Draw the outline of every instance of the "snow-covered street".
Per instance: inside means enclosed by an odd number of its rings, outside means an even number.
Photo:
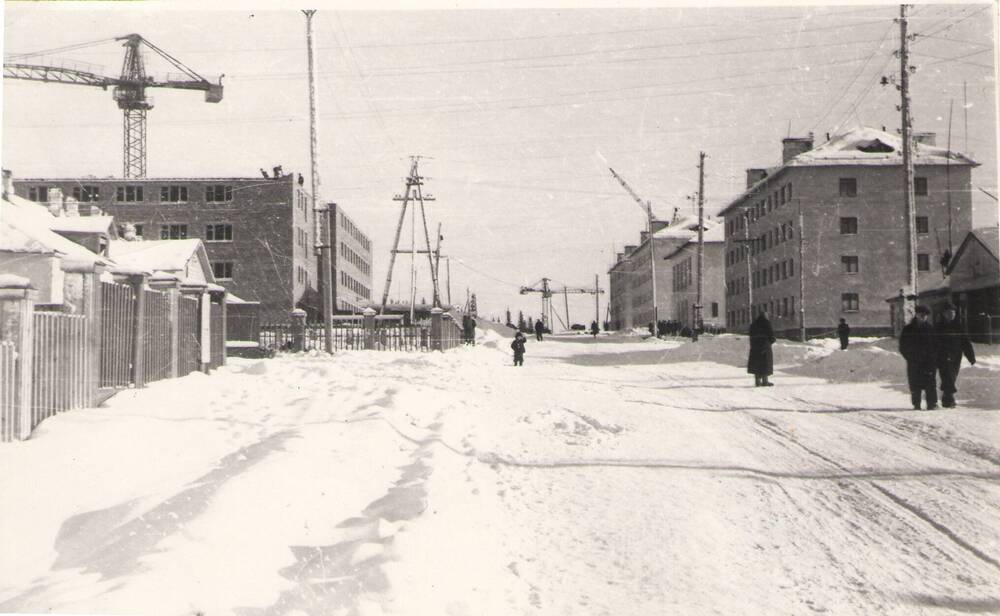
[[[892,340],[860,342],[841,352],[824,340],[806,345],[781,341],[775,348],[775,388],[755,388],[745,369],[745,337],[704,337],[698,343],[583,336],[529,340],[524,368],[511,367],[509,341],[488,330],[476,347],[435,354],[360,352],[233,361],[210,376],[198,374],[119,394],[102,408],[70,412],[44,422],[29,441],[0,446],[0,612],[282,615],[385,614],[444,615],[574,614],[934,614],[1000,612],[1000,352],[979,346],[980,363],[962,368],[957,410],[911,411],[902,366]]]

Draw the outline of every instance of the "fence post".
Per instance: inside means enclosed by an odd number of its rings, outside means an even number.
[[[305,328],[306,312],[300,308],[296,308],[291,313],[291,324],[293,343],[293,350],[296,352],[303,352],[305,349]]]
[[[101,274],[107,269],[104,264],[85,261],[75,261],[63,260],[61,268],[66,274],[79,274],[78,286],[71,276],[66,276],[64,287],[64,303],[72,306],[85,316],[86,322],[86,397],[87,406],[97,406],[99,402],[98,393],[100,386],[100,369],[103,319],[101,315],[102,307],[102,299]]]
[[[37,297],[37,292],[31,285],[27,278],[11,275],[0,275],[0,340],[8,340],[14,343],[16,352],[14,381],[13,385],[16,389],[14,408],[10,416],[2,419],[13,424],[4,426],[1,435],[9,434],[21,441],[29,436],[32,428],[32,403],[33,343],[34,302]]]
[[[374,349],[375,333],[375,318],[376,312],[373,308],[369,307],[363,311],[363,323],[364,345],[364,350],[370,350]]]
[[[438,307],[431,308],[431,350],[442,351],[442,334],[443,330],[442,325],[442,318],[443,310]]]
[[[170,374],[169,378],[177,378],[179,374],[179,349],[180,343],[179,320],[180,288],[180,281],[176,276],[163,272],[158,272],[149,281],[150,287],[157,291],[166,292],[169,304],[168,318],[170,329]]]
[[[221,317],[220,321],[221,333],[216,335],[221,335],[221,350],[220,365],[225,365],[227,357],[227,348],[226,341],[228,329],[227,319],[228,303],[228,293],[226,289],[222,287],[218,287],[214,292],[219,302],[221,310]]]

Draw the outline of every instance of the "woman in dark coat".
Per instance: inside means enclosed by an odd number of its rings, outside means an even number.
[[[772,327],[765,311],[761,311],[751,324],[749,330],[750,346],[747,371],[755,376],[755,386],[772,386],[773,384],[767,379],[773,372],[773,358],[771,346],[775,341]]]

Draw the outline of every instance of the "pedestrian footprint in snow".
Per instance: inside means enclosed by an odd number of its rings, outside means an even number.
[[[850,331],[850,327],[844,318],[841,318],[838,326],[837,327],[837,332],[841,346],[841,350],[845,350],[848,348]]]
[[[962,322],[957,316],[957,312],[954,304],[948,303],[943,306],[943,318],[935,325],[936,359],[938,369],[940,376],[940,387],[942,394],[941,403],[943,407],[950,408],[955,407],[955,400],[954,395],[957,391],[956,383],[963,355],[972,366],[976,363],[974,350],[968,335]]]
[[[934,331],[929,321],[930,310],[926,306],[917,305],[913,319],[902,330],[899,340],[899,349],[906,362],[907,377],[913,408],[920,411],[922,394],[926,397],[927,410],[936,409],[937,401],[935,370],[937,369]]]
[[[525,337],[519,330],[515,335],[514,339],[510,345],[514,354],[513,358],[515,366],[523,366],[523,358],[525,351]]]
[[[775,341],[772,327],[766,310],[762,310],[751,324],[749,330],[749,340],[750,344],[747,371],[755,376],[755,386],[773,386],[768,378],[773,372],[773,358],[771,346]]]

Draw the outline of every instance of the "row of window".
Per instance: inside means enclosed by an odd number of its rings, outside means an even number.
[[[366,275],[370,275],[370,266],[368,262],[350,248],[345,243],[341,242],[340,245],[340,255],[343,259],[356,267],[361,272]]]
[[[209,242],[233,242],[233,229],[232,224],[220,223],[218,224],[210,224],[205,226],[204,241]],[[171,240],[188,239],[188,224],[161,224],[159,228],[159,240]],[[140,238],[144,237],[144,224],[121,223],[117,225],[118,234],[122,237],[126,236],[129,226],[134,230],[135,236]]]
[[[747,207],[745,212],[751,223],[755,222],[767,214],[792,200],[792,186],[790,182],[766,197]],[[854,198],[859,195],[857,178],[838,178],[838,196],[846,198]],[[734,216],[728,222],[726,227],[727,235],[732,236],[745,227],[746,221],[743,216]],[[926,177],[915,177],[914,182],[914,191],[916,196],[928,196],[928,181]]]
[[[115,187],[115,201],[125,203],[145,202],[145,185],[123,185]],[[188,201],[188,186],[160,186],[160,202],[166,202],[183,203]],[[101,200],[100,185],[82,185],[72,187],[72,197],[79,202],[97,202]],[[227,202],[232,200],[233,187],[226,185],[207,185],[205,189],[205,202]],[[28,198],[33,201],[40,202],[48,202],[49,187],[37,186],[28,188]]]
[[[371,249],[371,241],[362,233],[360,229],[355,226],[354,223],[341,212],[339,217],[341,227],[345,229],[351,237],[355,239],[364,249],[366,251],[370,253]]]
[[[296,281],[300,284],[306,286],[310,286],[310,278],[308,270],[307,270],[301,266],[296,266]]]
[[[752,311],[744,308],[727,311],[727,326],[733,327],[747,324],[763,310],[767,310],[769,315],[778,318],[792,318],[796,316],[796,300],[794,296],[790,296],[754,305]],[[841,293],[841,312],[846,313],[859,312],[860,307],[859,293]]]
[[[347,288],[359,296],[366,299],[370,299],[370,290],[365,286],[343,271],[340,271],[340,283]]]
[[[296,244],[305,250],[309,249],[309,241],[308,232],[304,229],[296,227]]]
[[[691,257],[673,266],[673,278],[672,283],[673,291],[680,291],[687,288],[693,282],[692,263]]]

